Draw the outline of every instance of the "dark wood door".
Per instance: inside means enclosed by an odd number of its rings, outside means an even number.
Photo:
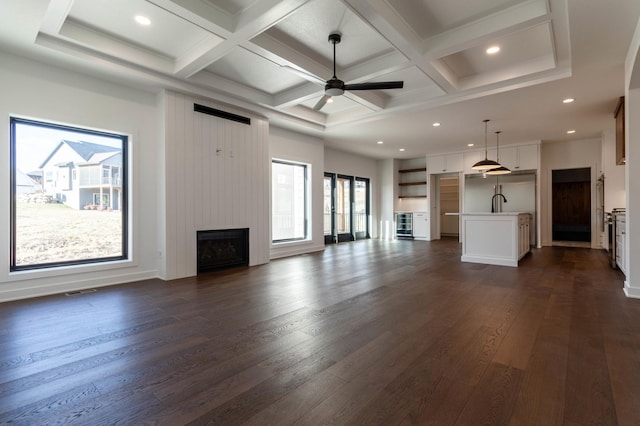
[[[552,226],[553,240],[560,241],[591,241],[591,186],[590,179],[585,181],[585,174],[584,169],[572,169],[568,170],[554,170],[552,188]]]

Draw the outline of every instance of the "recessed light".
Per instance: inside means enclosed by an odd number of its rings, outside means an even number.
[[[473,147],[474,145],[474,143],[468,143],[467,146],[469,147]]]
[[[376,142],[378,143],[376,144],[382,145],[384,142],[382,140],[380,140]]]
[[[500,51],[500,47],[498,46],[492,46],[486,49],[486,53],[491,55],[494,54],[498,53]]]
[[[326,102],[328,103],[332,103],[334,102],[333,98],[328,98]]]
[[[135,18],[134,18],[137,23],[144,26],[149,26],[151,23],[150,19],[145,16],[141,15],[136,15]]]
[[[404,152],[406,150],[404,148],[400,148],[399,150],[400,152]]]
[[[566,130],[568,131],[565,133],[569,134],[573,134],[576,133],[576,130],[572,130],[574,129],[570,130]]]
[[[435,122],[431,125],[434,127],[439,127],[441,124],[442,123],[436,122]]]
[[[566,104],[574,102],[576,100],[573,98],[567,98],[562,101],[562,102]]]

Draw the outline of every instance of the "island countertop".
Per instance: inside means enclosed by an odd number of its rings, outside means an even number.
[[[532,213],[524,212],[497,212],[493,213],[489,212],[470,212],[466,213],[460,213],[460,215],[465,216],[517,216],[523,214],[530,214]]]

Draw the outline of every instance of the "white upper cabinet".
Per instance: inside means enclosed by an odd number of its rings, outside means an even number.
[[[509,147],[505,147],[504,149],[500,149],[500,163],[513,171],[524,170],[533,170],[538,169],[538,145],[523,145],[525,146]]]
[[[522,170],[539,169],[539,145],[528,145],[518,147],[518,161],[514,168],[516,170]]]
[[[427,172],[430,174],[435,174],[455,172],[459,172],[463,170],[463,154],[448,154],[446,155],[431,156],[427,157]]]

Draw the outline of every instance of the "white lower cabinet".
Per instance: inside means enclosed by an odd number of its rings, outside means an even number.
[[[616,233],[615,237],[616,251],[616,263],[620,270],[626,275],[625,264],[625,248],[626,226],[626,216],[619,213],[616,217]]]
[[[413,212],[413,233],[414,239],[422,240],[426,240],[428,237],[428,231],[427,212]]]
[[[479,213],[462,213],[462,254],[461,261],[468,262],[517,267],[520,259],[530,251],[530,225],[531,215],[527,213],[508,212],[502,213],[493,213],[481,212]]]

